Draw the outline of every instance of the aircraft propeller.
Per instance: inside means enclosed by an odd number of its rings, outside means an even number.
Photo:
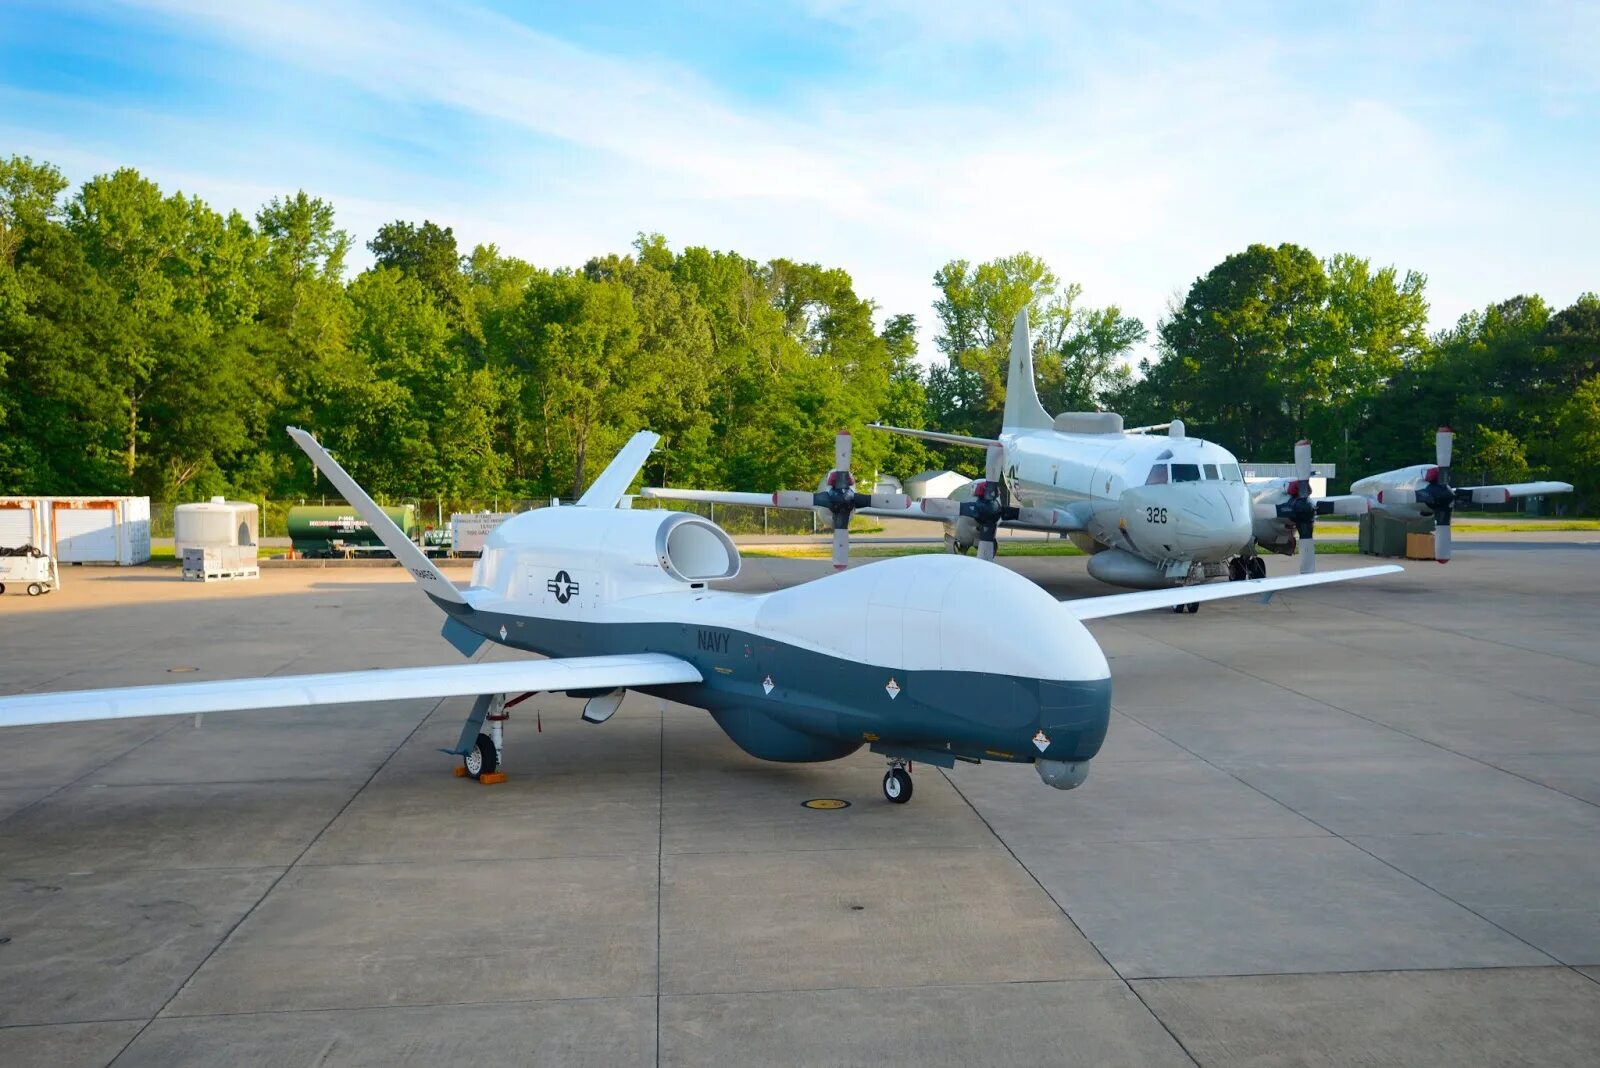
[[[1010,505],[1009,493],[1003,478],[1004,448],[993,444],[987,449],[985,478],[975,483],[970,500],[935,498],[923,499],[922,506],[925,513],[950,518],[965,517],[973,520],[977,530],[977,546],[979,559],[993,560],[996,554],[998,528],[1001,521],[1020,521],[1048,527],[1056,523],[1057,513],[1050,509],[1021,508]]]
[[[1360,516],[1371,508],[1365,498],[1347,495],[1313,500],[1311,483],[1312,469],[1311,443],[1303,438],[1294,447],[1295,477],[1284,485],[1285,500],[1273,506],[1276,516],[1293,524],[1296,532],[1301,574],[1311,574],[1317,570],[1314,537],[1315,521],[1318,517],[1336,514]]]
[[[834,468],[828,475],[822,488],[813,494],[800,491],[778,491],[771,496],[775,506],[793,508],[819,507],[829,512],[832,520],[832,562],[835,569],[847,568],[849,552],[849,526],[853,512],[860,508],[903,510],[909,507],[909,498],[902,494],[863,494],[855,491],[856,482],[850,468],[854,441],[849,431],[840,430],[836,436]]]
[[[1278,517],[1291,521],[1295,527],[1299,543],[1300,570],[1302,574],[1314,573],[1316,567],[1315,560],[1314,527],[1318,509],[1311,499],[1311,486],[1310,479],[1312,471],[1311,446],[1309,440],[1302,439],[1294,445],[1295,478],[1285,486],[1287,500],[1275,506]]]
[[[1425,473],[1426,484],[1416,494],[1417,502],[1433,511],[1435,519],[1435,559],[1442,564],[1448,562],[1451,556],[1451,523],[1454,505],[1459,495],[1450,485],[1449,476],[1453,450],[1453,432],[1447,427],[1440,427],[1436,433],[1436,466]]]

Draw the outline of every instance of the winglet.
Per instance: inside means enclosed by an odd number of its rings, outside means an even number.
[[[651,431],[640,431],[633,436],[576,502],[577,506],[596,508],[614,508],[639,472],[661,438]]]
[[[287,432],[321,472],[365,521],[386,547],[428,595],[449,612],[469,607],[469,603],[456,587],[425,555],[309,433],[296,427],[286,427]]]

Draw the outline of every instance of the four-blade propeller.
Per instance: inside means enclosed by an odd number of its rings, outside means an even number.
[[[1310,574],[1316,572],[1315,523],[1317,517],[1331,515],[1361,515],[1370,510],[1369,502],[1357,496],[1313,497],[1311,442],[1303,439],[1294,446],[1295,478],[1283,484],[1284,499],[1271,506],[1273,514],[1293,525],[1296,534],[1301,574]]]
[[[882,493],[864,494],[855,491],[856,482],[850,470],[853,442],[850,431],[842,430],[836,435],[834,469],[829,473],[822,488],[813,494],[800,491],[779,491],[771,495],[774,505],[790,508],[816,507],[828,511],[832,522],[832,562],[835,569],[843,569],[848,566],[849,546],[849,526],[853,512],[861,508],[904,510],[910,506],[909,498],[903,494]]]
[[[979,559],[993,560],[996,554],[998,528],[1002,521],[1019,519],[1023,510],[1009,505],[1009,494],[1003,478],[1004,448],[992,444],[987,450],[985,478],[973,484],[971,499],[926,498],[921,504],[925,513],[953,519],[960,517],[971,519],[976,527]]]

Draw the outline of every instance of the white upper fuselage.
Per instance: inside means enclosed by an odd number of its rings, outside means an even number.
[[[1088,631],[1037,585],[1009,571],[964,557],[933,555],[889,559],[774,592],[753,594],[708,589],[705,583],[671,576],[652,550],[664,523],[720,531],[703,518],[661,511],[546,508],[516,515],[491,533],[466,594],[473,609],[532,620],[595,625],[666,624],[724,629],[767,638],[846,660],[898,670],[972,671],[1035,679],[1086,680],[1110,677],[1104,656]],[[712,562],[709,572],[722,578],[720,562]]]
[[[1081,519],[1087,532],[1102,545],[1131,551],[1157,564],[1178,559],[1218,563],[1238,554],[1251,539],[1251,509],[1237,460],[1227,449],[1202,439],[1161,434],[1071,433],[1048,429],[1006,429],[1000,438],[1005,450],[1005,477],[1014,501],[1019,505],[1068,511]]]

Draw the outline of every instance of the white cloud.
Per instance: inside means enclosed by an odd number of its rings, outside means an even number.
[[[718,87],[717,72],[594,52],[473,7],[150,0],[135,6],[198,33],[391,106],[394,126],[372,135],[430,140],[417,118],[435,111],[471,120],[471,139],[441,131],[437,140],[459,154],[448,174],[405,176],[388,163],[339,157],[308,115],[306,144],[254,143],[247,128],[235,162],[189,153],[172,137],[170,155],[142,165],[159,179],[186,173],[199,191],[252,187],[265,158],[276,178],[289,158],[365,237],[383,218],[426,216],[455,226],[464,242],[487,241],[540,262],[573,262],[626,245],[636,230],[664,231],[671,240],[842,265],[887,312],[916,311],[929,353],[933,270],[948,258],[983,259],[1028,248],[1083,285],[1089,303],[1117,303],[1152,325],[1192,279],[1251,241],[1297,241],[1324,255],[1346,250],[1428,273],[1437,326],[1471,306],[1532,289],[1559,303],[1592,286],[1600,224],[1587,191],[1597,157],[1592,143],[1565,160],[1500,114],[1480,114],[1470,90],[1448,76],[1456,57],[1491,44],[1472,32],[1482,21],[1369,12],[1348,27],[1300,31],[1264,14],[1226,20],[1180,3],[1156,4],[1124,23],[1049,6],[812,1],[812,14],[831,21],[856,64],[777,104],[752,104]],[[1590,69],[1562,42],[1559,78],[1567,108]],[[1549,53],[1559,33],[1520,38],[1523,58]]]

